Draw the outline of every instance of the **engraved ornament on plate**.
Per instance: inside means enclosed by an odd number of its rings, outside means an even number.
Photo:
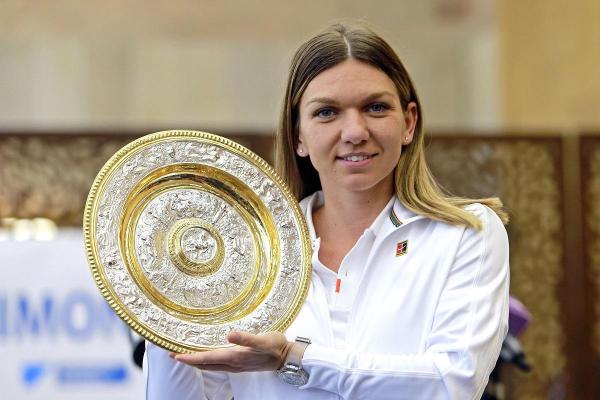
[[[310,277],[310,248],[306,226],[296,201],[283,182],[263,160],[242,146],[218,136],[196,131],[164,131],[138,139],[117,152],[100,171],[89,194],[84,217],[84,231],[88,261],[98,288],[116,313],[137,332],[148,339],[170,350],[188,352],[228,346],[227,335],[230,330],[239,329],[257,333],[269,330],[284,330],[296,316],[305,298]]]

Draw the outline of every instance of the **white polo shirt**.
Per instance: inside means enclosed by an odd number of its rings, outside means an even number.
[[[307,385],[296,388],[281,382],[273,372],[231,373],[204,373],[170,359],[164,351],[148,343],[145,370],[147,378],[147,399],[229,399],[233,394],[236,400],[253,399],[424,399],[478,399],[484,389],[488,376],[496,361],[508,324],[508,242],[505,229],[494,212],[478,203],[468,207],[484,224],[481,231],[432,220],[409,211],[394,197],[343,260],[337,275],[320,264],[316,255],[313,259],[314,272],[306,301],[298,316],[285,333],[289,341],[300,335],[312,339],[304,355],[303,366],[310,376]],[[312,208],[320,198],[316,194],[301,201],[318,255],[318,244],[312,224]],[[337,279],[342,279],[337,294],[335,288]]]

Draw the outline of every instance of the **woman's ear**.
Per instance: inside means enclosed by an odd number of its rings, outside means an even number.
[[[301,157],[305,157],[308,156],[308,151],[306,147],[303,143],[302,138],[302,133],[300,132],[298,136],[298,141],[295,148],[297,155]]]
[[[415,102],[409,102],[404,113],[404,118],[405,128],[403,133],[402,144],[406,145],[411,143],[413,139],[415,130],[417,125],[418,117],[418,111],[417,106]]]

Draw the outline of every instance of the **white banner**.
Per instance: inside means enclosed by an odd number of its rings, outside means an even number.
[[[112,311],[100,294],[93,281],[85,256],[82,233],[75,229],[60,229],[56,237],[49,241],[0,241],[0,399],[86,400],[97,399],[125,400],[143,398],[143,378],[141,370],[132,362],[132,347],[127,327]]]

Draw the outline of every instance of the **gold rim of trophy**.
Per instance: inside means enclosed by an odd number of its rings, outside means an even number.
[[[231,323],[252,313],[271,293],[279,273],[280,247],[276,224],[271,213],[253,190],[238,178],[216,167],[199,163],[185,162],[168,165],[153,170],[139,181],[128,194],[119,221],[119,249],[128,273],[146,298],[169,315],[187,322],[207,326]],[[134,231],[146,207],[161,194],[174,189],[200,190],[217,197],[233,208],[247,225],[252,241],[249,252],[255,255],[251,268],[250,278],[241,291],[224,304],[212,307],[196,307],[179,304],[155,288],[143,272],[136,255]],[[110,306],[136,333],[162,347],[175,352],[188,352],[209,350],[230,345],[194,345],[173,339],[144,322],[126,306],[114,289],[105,267],[106,260],[102,260],[97,247],[98,205],[112,175],[128,157],[144,148],[170,140],[187,140],[217,146],[245,160],[264,173],[280,192],[291,209],[297,227],[301,257],[293,261],[301,263],[298,285],[288,308],[268,329],[283,332],[297,316],[308,292],[311,270],[311,251],[308,229],[296,200],[286,185],[269,164],[250,150],[226,138],[200,131],[175,130],[154,133],[140,138],[123,147],[108,160],[95,179],[87,199],[83,222],[86,254],[95,283]],[[216,274],[223,264],[227,247],[221,234],[207,221],[201,218],[188,218],[177,221],[164,233],[165,253],[182,274],[192,277],[204,277]],[[205,242],[211,245],[212,252],[207,259],[199,259],[182,250],[182,243],[194,234],[205,234]]]

